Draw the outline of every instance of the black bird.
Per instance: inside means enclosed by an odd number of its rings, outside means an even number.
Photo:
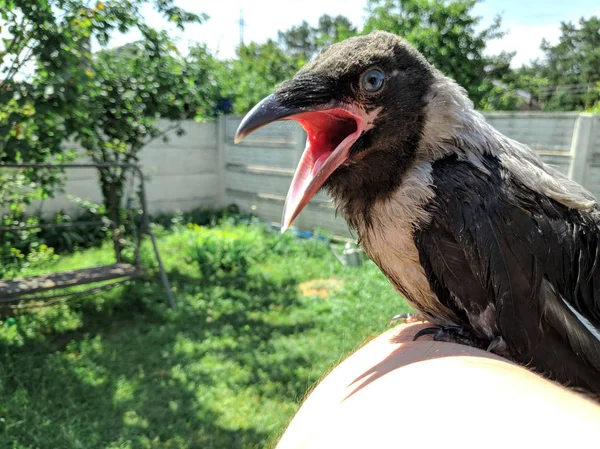
[[[492,350],[564,384],[600,393],[600,217],[593,195],[544,163],[532,149],[504,136],[486,123],[460,86],[433,67],[403,39],[387,32],[375,32],[330,46],[250,111],[239,126],[235,141],[275,120],[297,120],[308,133],[307,145],[293,179],[284,208],[283,229],[287,228],[315,193],[324,186],[359,238],[366,252],[413,307],[439,328],[427,331],[437,340],[454,341]]]

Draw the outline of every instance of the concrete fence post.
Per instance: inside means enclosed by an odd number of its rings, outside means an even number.
[[[575,126],[571,143],[571,163],[569,169],[569,178],[585,186],[587,168],[592,152],[592,139],[594,115],[581,113],[578,117]]]
[[[227,205],[226,167],[227,161],[227,155],[226,151],[227,147],[226,136],[226,125],[227,117],[223,115],[218,117],[216,129],[217,136],[217,171],[218,193],[217,201],[219,207],[226,207]]]

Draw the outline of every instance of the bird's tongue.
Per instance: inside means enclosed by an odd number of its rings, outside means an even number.
[[[319,190],[330,175],[342,164],[347,160],[349,149],[362,131],[362,120],[357,116],[343,109],[333,109],[329,110],[303,113],[289,118],[297,121],[307,131],[307,143],[289,189],[283,213],[282,232],[286,230],[308,202]]]
[[[313,178],[315,177],[318,172],[322,167],[333,152],[334,151],[325,151],[324,153],[319,156],[315,162],[313,167],[312,174]]]

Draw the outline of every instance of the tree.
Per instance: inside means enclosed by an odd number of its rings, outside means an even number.
[[[165,33],[155,33],[151,40],[147,39],[114,49],[101,51],[94,56],[90,64],[89,77],[93,81],[83,96],[88,105],[87,113],[80,118],[75,136],[95,163],[138,164],[140,151],[152,140],[161,137],[166,139],[167,132],[182,134],[181,120],[188,118],[206,119],[212,116],[219,92],[215,71],[216,63],[205,46],[198,45],[191,48],[188,57],[183,58]],[[120,207],[129,170],[116,167],[100,170],[99,174],[104,206],[117,229],[121,226]],[[161,129],[158,125],[156,118],[168,119],[172,122],[168,129]],[[117,240],[113,238],[117,255],[120,249]]]
[[[600,101],[600,91],[597,84],[600,80],[600,17],[593,16],[588,19],[581,18],[578,26],[570,22],[561,22],[561,36],[557,45],[551,45],[547,40],[543,40],[541,48],[545,55],[543,59],[534,63],[532,68],[537,76],[544,77],[549,80],[549,88],[540,93],[545,104],[545,110],[580,110],[592,107],[595,103]]]
[[[241,114],[246,112],[259,101],[272,92],[276,85],[289,78],[299,69],[302,64],[296,57],[288,56],[272,39],[263,44],[252,43],[239,47],[237,51],[237,58],[223,62],[219,68],[218,76],[221,86],[222,97],[234,99],[234,113]]]
[[[314,34],[314,30],[307,21],[303,21],[300,25],[296,25],[285,31],[278,31],[278,40],[287,53],[298,57],[303,61],[308,62],[317,49]]]
[[[324,48],[334,43],[339,42],[357,34],[357,28],[351,23],[349,19],[341,15],[334,17],[325,14],[319,18],[317,27],[313,27],[304,20],[300,25],[294,26],[288,30],[278,32],[278,40],[280,44],[286,52],[297,57],[302,61],[307,62],[317,53]]]
[[[9,37],[2,40],[0,52],[0,160],[42,161],[53,155],[63,153],[63,145],[69,135],[76,131],[73,120],[79,114],[85,114],[88,104],[81,98],[90,81],[87,62],[90,58],[89,43],[94,37],[102,44],[108,43],[111,31],[126,32],[133,28],[138,28],[147,40],[152,41],[156,34],[140,17],[140,8],[151,0],[139,0],[98,2],[92,7],[86,0],[39,0],[17,1],[0,0],[0,20]],[[203,16],[190,14],[175,6],[173,0],[153,0],[154,7],[181,28],[186,23],[203,20]]]
[[[482,85],[481,90],[485,93],[480,103],[480,108],[484,110],[510,111],[527,110],[540,110],[541,106],[539,99],[539,92],[545,89],[548,84],[548,79],[532,76],[521,71],[516,71],[508,74],[500,80],[487,80]]]
[[[91,105],[91,101],[109,97],[99,94],[102,88],[94,74],[90,52],[90,42],[95,39],[102,45],[107,43],[113,31],[126,32],[135,28],[141,32],[147,48],[154,47],[154,57],[161,57],[164,51],[161,35],[145,23],[140,10],[145,4],[151,4],[167,19],[181,28],[187,23],[203,21],[204,16],[191,14],[174,5],[174,0],[137,0],[94,2],[83,0],[0,0],[0,24],[10,35],[3,39],[0,48],[0,162],[43,162],[51,159],[61,161],[71,157],[65,142],[71,139],[79,140],[91,149],[91,142],[100,143],[102,134],[97,122],[102,104]],[[14,223],[23,218],[23,208],[13,206],[48,196],[60,184],[61,178],[56,170],[25,170],[14,175],[3,173],[0,188],[0,207],[11,201],[11,213],[3,220]],[[124,119],[122,127],[129,126],[134,136],[142,129],[139,125],[147,117],[140,117],[135,124]],[[131,141],[112,141],[108,142],[117,153]],[[130,98],[125,92],[121,91],[124,100]],[[20,195],[12,193],[16,188]]]
[[[94,55],[89,65],[87,89],[81,96],[88,106],[85,113],[78,116],[73,138],[79,142],[94,163],[138,164],[140,151],[152,140],[164,134],[157,125],[156,119],[162,117],[175,120],[174,130],[179,131],[178,121],[194,115],[196,100],[194,93],[195,81],[185,74],[185,62],[177,53],[174,46],[163,33],[157,33],[151,38],[115,49],[102,51]],[[115,229],[119,230],[122,224],[120,206],[129,169],[112,167],[98,170],[104,206]],[[116,253],[121,253],[118,238],[114,238]]]
[[[317,27],[313,29],[315,37],[315,46],[318,51],[334,43],[340,42],[348,38],[358,34],[358,30],[347,17],[340,15],[334,17],[324,14],[319,18]]]
[[[390,31],[406,39],[413,45],[433,64],[445,74],[453,78],[461,85],[466,88],[475,105],[479,105],[486,92],[481,86],[489,75],[498,69],[498,65],[506,64],[506,58],[510,59],[510,54],[505,54],[500,58],[490,58],[483,55],[488,41],[502,36],[499,17],[488,27],[477,31],[481,18],[474,16],[472,10],[479,0],[369,0],[367,4],[367,16],[364,33],[376,29]]]
[[[221,86],[223,82],[220,70],[222,66],[221,62],[215,59],[206,45],[201,44],[197,44],[189,48],[189,53],[185,60],[184,76],[188,85],[192,87],[191,93],[193,98],[186,100],[192,102],[195,109],[196,119],[205,120],[213,117],[221,113],[227,113],[231,112],[225,104],[228,99],[223,98]]]

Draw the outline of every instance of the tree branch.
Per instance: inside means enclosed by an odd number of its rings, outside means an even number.
[[[180,123],[188,119],[189,118],[193,111],[189,110],[191,111],[186,112],[180,119],[160,133],[148,140],[145,144],[146,145],[150,144],[150,143],[159,138],[161,138],[168,134],[170,132],[177,129],[179,127]]]
[[[19,71],[31,58],[33,54],[33,47],[29,47],[28,52],[22,60],[19,60],[17,56],[16,56],[11,65],[8,71],[8,75],[4,81],[6,83],[10,82]],[[26,45],[29,43],[28,41]],[[24,47],[24,49],[26,48],[28,47]]]
[[[15,51],[15,47],[20,46],[20,47],[14,56],[14,60],[13,60],[5,78],[2,82],[2,84],[9,83],[17,72],[31,56],[32,48],[29,48],[29,52],[22,64],[19,64],[19,57],[24,50],[25,50],[32,39],[32,35],[27,35],[27,30],[23,29],[25,22],[25,16],[23,16],[19,24],[14,27],[23,32],[16,34],[4,53],[5,55],[9,55]]]

